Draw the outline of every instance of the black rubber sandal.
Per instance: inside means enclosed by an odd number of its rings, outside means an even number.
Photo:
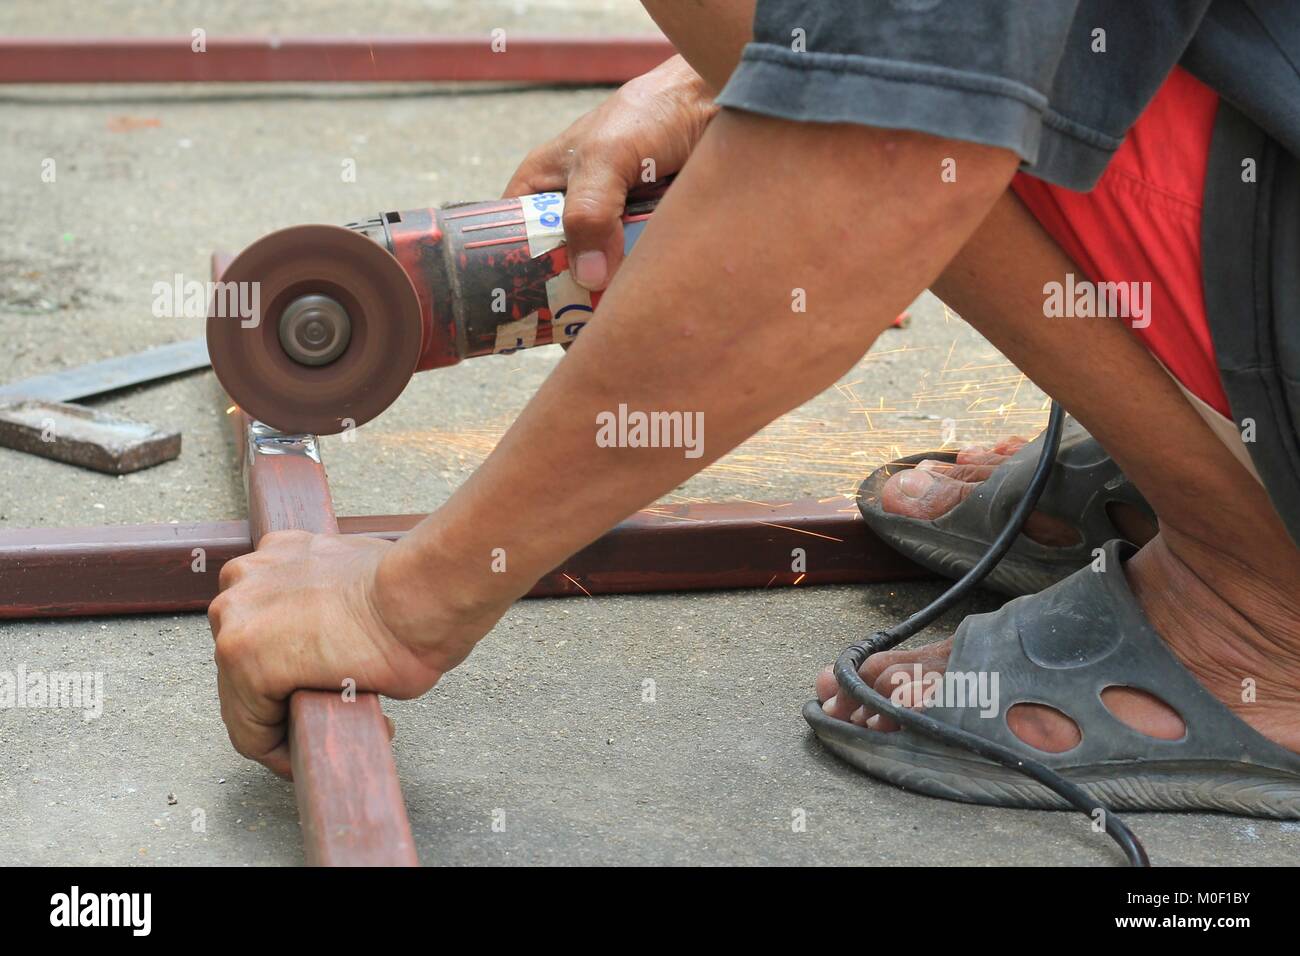
[[[1010,551],[983,581],[985,587],[1013,596],[1034,593],[1056,583],[1092,561],[1095,550],[1110,540],[1122,536],[1109,517],[1108,504],[1125,503],[1139,508],[1154,520],[1154,511],[1095,439],[1073,419],[1067,419],[1052,474],[1036,509],[1066,521],[1080,533],[1079,543],[1061,548],[1042,545],[1021,534]],[[881,505],[882,488],[890,476],[927,459],[956,463],[954,453],[917,454],[880,467],[861,484],[857,497],[858,508],[875,533],[917,563],[945,577],[960,578],[983,556],[1024,494],[1041,453],[1041,435],[1003,463],[963,501],[939,519],[923,520],[886,512]]]
[[[944,686],[978,688],[981,675],[990,690],[997,674],[996,713],[989,715],[986,701],[942,699],[922,711],[936,720],[1007,747],[1049,767],[1113,810],[1210,811],[1284,819],[1300,819],[1300,756],[1266,739],[1221,704],[1181,665],[1149,623],[1126,581],[1121,564],[1137,549],[1117,539],[1104,546],[1105,572],[1085,568],[1043,592],[1009,601],[1000,611],[967,617],[955,634]],[[951,800],[1015,808],[1064,809],[1068,805],[1059,795],[1012,769],[905,728],[894,732],[875,731],[828,716],[815,700],[804,706],[804,717],[831,752],[871,775],[910,790]],[[1128,686],[1153,694],[1178,713],[1187,728],[1181,740],[1163,740],[1141,734],[1115,718],[1101,701],[1101,692],[1112,686]],[[1071,717],[1083,740],[1069,751],[1051,755],[1022,742],[1006,725],[1007,710],[1021,701],[1045,704]]]

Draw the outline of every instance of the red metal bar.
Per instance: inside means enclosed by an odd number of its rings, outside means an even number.
[[[895,581],[930,577],[929,572],[911,563],[877,538],[847,500],[799,500],[782,505],[732,503],[682,505],[633,516],[541,579],[528,598],[626,593]],[[202,611],[215,594],[221,565],[227,560],[252,549],[247,521],[21,530],[0,533],[0,619]],[[339,517],[339,531],[396,540],[426,516],[422,515]],[[807,572],[793,571],[792,550],[805,549]]]
[[[247,521],[11,530],[0,533],[0,618],[16,619],[111,614],[166,613],[204,610],[217,592],[218,574],[226,561],[251,550]]]
[[[289,702],[289,735],[290,753],[307,863],[322,866],[415,866],[419,864],[389,738],[387,723],[376,694],[360,692],[349,702],[339,690],[304,689],[293,692]],[[231,409],[237,449],[247,491],[249,544],[254,549],[265,534],[282,530],[303,530],[319,533],[338,533],[338,528],[324,468],[315,452],[315,438],[303,435],[296,441],[265,432],[241,410]],[[212,279],[220,279],[231,258],[216,252],[211,259]]]
[[[204,52],[197,52],[194,37],[10,37],[0,39],[0,83],[328,82],[469,81],[586,84],[622,83],[653,68],[675,53],[663,36],[603,37],[529,37],[506,34],[504,51],[495,52],[492,36],[337,37],[331,36],[265,37],[207,37]]]
[[[359,692],[351,702],[338,690],[298,690],[291,695],[289,705],[289,744],[307,862],[315,866],[415,866],[418,861],[388,736],[388,728],[376,694]],[[243,469],[247,485],[250,542],[254,548],[265,534],[283,529],[335,534],[338,530],[324,470],[307,441],[292,447],[270,436],[259,436],[258,427],[241,411],[235,411],[236,434],[243,438]]]

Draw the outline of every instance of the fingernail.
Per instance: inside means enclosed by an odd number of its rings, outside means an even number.
[[[929,492],[935,481],[934,477],[930,472],[913,469],[903,473],[899,479],[899,487],[903,494],[912,499],[921,499]]]
[[[833,714],[836,705],[837,697],[833,695],[822,704],[823,711],[828,714]]]
[[[574,279],[582,286],[593,291],[603,288],[607,277],[608,265],[605,253],[598,251],[590,251],[579,254],[574,265]]]

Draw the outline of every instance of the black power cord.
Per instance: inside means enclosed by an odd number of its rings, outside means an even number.
[[[1008,748],[961,729],[943,723],[916,710],[899,706],[862,681],[858,670],[870,655],[888,650],[916,634],[966,597],[1006,554],[1018,537],[1049,479],[1059,447],[1065,412],[1058,403],[1053,402],[1040,456],[1027,490],[1008,522],[980,560],[964,576],[938,598],[897,625],[850,646],[839,657],[833,670],[840,689],[866,708],[888,715],[899,724],[943,743],[955,745],[1034,779],[1090,818],[1100,809],[1107,834],[1121,847],[1131,866],[1150,866],[1145,849],[1137,837],[1119,817],[1080,788],[1040,762],[1029,759]]]

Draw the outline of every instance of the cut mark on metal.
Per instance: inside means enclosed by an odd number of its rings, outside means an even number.
[[[248,431],[249,453],[268,455],[289,455],[305,457],[317,463],[321,463],[316,436],[308,434],[286,435],[257,420],[251,420]]]

